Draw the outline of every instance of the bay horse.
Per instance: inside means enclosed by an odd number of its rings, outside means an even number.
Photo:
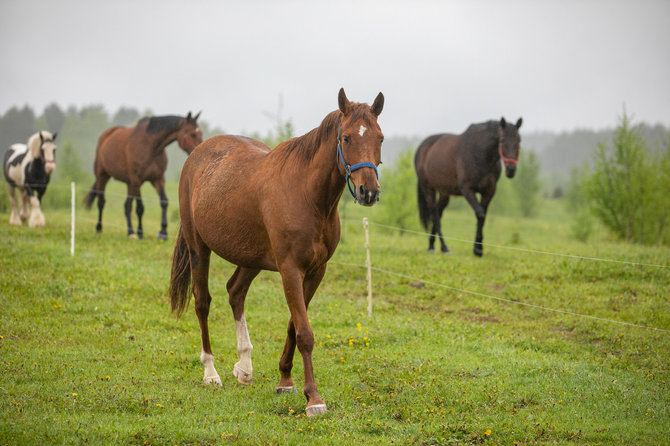
[[[449,134],[439,134],[428,137],[419,146],[415,155],[415,168],[418,179],[418,203],[420,219],[425,229],[432,222],[428,251],[434,252],[435,237],[439,238],[442,253],[450,253],[442,236],[440,220],[451,195],[462,195],[474,210],[477,221],[476,236],[473,251],[476,256],[482,256],[483,228],[489,204],[495,193],[498,179],[501,173],[501,160],[505,167],[505,173],[508,178],[514,178],[518,161],[520,140],[519,129],[523,123],[520,117],[515,125],[510,125],[502,117],[500,121],[491,121],[470,125],[465,132],[459,135]],[[481,198],[477,199],[477,192]]]
[[[142,217],[144,209],[140,192],[141,185],[147,181],[151,182],[159,195],[162,211],[161,228],[157,239],[167,240],[167,214],[168,200],[164,189],[167,164],[166,146],[176,140],[178,144],[185,152],[190,153],[202,140],[202,133],[197,123],[200,113],[192,117],[190,111],[186,117],[172,116],[147,117],[140,119],[134,127],[115,126],[106,130],[99,138],[94,164],[95,182],[83,201],[89,210],[97,197],[98,203],[98,221],[96,227],[98,233],[102,232],[102,214],[105,203],[105,187],[110,178],[114,178],[127,184],[127,196],[124,207],[127,225],[127,233],[129,238],[135,237],[131,220],[132,204],[136,199],[136,212],[138,220],[137,237],[143,239]]]
[[[3,164],[3,169],[9,192],[11,206],[10,225],[21,225],[24,221],[28,220],[29,227],[41,227],[45,225],[45,220],[41,208],[41,200],[47,188],[51,174],[55,169],[55,152],[57,147],[54,142],[58,133],[51,134],[47,131],[39,131],[31,136],[25,144],[14,144],[6,151]],[[22,207],[19,213],[15,192],[18,188]]]
[[[199,145],[188,157],[181,172],[179,195],[181,224],[174,250],[170,285],[171,307],[179,316],[186,307],[192,290],[195,300],[195,312],[199,321],[202,341],[200,360],[204,367],[204,383],[222,384],[214,365],[207,322],[211,298],[208,287],[210,256],[211,252],[238,266],[226,284],[236,328],[238,361],[233,368],[233,374],[241,384],[250,385],[252,380],[251,345],[244,310],[245,297],[252,281],[262,270],[279,271],[290,316],[285,343],[279,363],[280,379],[276,387],[278,393],[296,391],[291,374],[296,344],[304,364],[304,394],[306,398],[306,415],[312,416],[327,412],[327,408],[316,389],[311,356],[314,344],[314,336],[307,317],[308,306],[326,271],[326,265],[338,245],[340,234],[338,204],[346,183],[355,200],[362,205],[371,206],[378,201],[380,193],[377,168],[381,161],[382,133],[377,121],[384,105],[384,97],[380,92],[372,105],[350,102],[342,88],[338,96],[339,109],[328,114],[318,127],[304,135],[285,141],[272,150],[259,141],[241,136],[216,136]]]

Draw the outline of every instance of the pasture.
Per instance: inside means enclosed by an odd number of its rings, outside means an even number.
[[[179,320],[169,313],[168,287],[172,250],[178,226],[176,184],[166,186],[170,201],[167,243],[154,239],[160,227],[160,206],[151,185],[144,185],[146,240],[127,240],[123,214],[125,186],[113,181],[108,188],[102,235],[95,234],[96,211],[85,212],[80,203],[90,184],[78,185],[76,256],[69,256],[70,210],[45,207],[46,228],[9,227],[6,212],[0,217],[0,444],[455,444],[667,444],[670,433],[670,269],[591,260],[507,249],[511,247],[670,266],[670,250],[662,247],[644,247],[616,241],[600,230],[587,245],[570,237],[570,220],[560,201],[544,202],[540,216],[529,221],[490,213],[486,223],[486,245],[482,259],[471,254],[475,220],[471,210],[462,206],[447,210],[442,221],[443,235],[466,241],[448,240],[452,255],[426,253],[426,236],[375,225],[378,209],[355,208],[345,194],[343,238],[308,312],[315,337],[313,358],[316,382],[329,410],[323,417],[306,418],[302,383],[302,362],[297,355],[293,372],[299,394],[277,395],[278,365],[289,315],[278,274],[262,272],[249,291],[245,310],[253,349],[254,383],[248,387],[240,386],[230,372],[237,359],[235,329],[224,285],[235,268],[213,255],[209,282],[213,299],[209,320],[212,345],[223,388],[203,385],[198,324],[191,305]],[[369,216],[373,275],[373,317],[367,318],[365,262],[362,216]],[[556,312],[497,300],[493,297],[660,329],[655,330]],[[462,293],[446,286],[479,294]]]

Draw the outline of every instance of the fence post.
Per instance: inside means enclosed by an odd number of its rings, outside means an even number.
[[[365,234],[366,261],[367,275],[368,299],[368,317],[371,318],[372,316],[372,289],[371,266],[370,249],[369,236],[368,221],[367,217],[363,217],[363,223]]]
[[[75,184],[74,180],[71,184],[71,239],[70,250],[71,256],[74,256],[75,248]]]

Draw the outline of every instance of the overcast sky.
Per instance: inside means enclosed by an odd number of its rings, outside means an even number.
[[[670,0],[609,1],[568,0],[548,1],[442,1],[342,0],[334,2],[308,1],[184,1],[0,0],[0,114],[14,105],[31,105],[39,115],[45,106],[54,101],[62,106],[100,104],[113,114],[122,104],[161,115],[203,110],[202,118],[230,133],[266,132],[275,123],[266,115],[280,110],[284,119],[291,119],[300,135],[317,126],[327,113],[337,108],[337,91],[343,86],[351,100],[371,103],[380,90],[387,100],[379,122],[386,136],[462,131],[469,123],[504,117],[512,121],[523,115],[525,131],[613,127],[624,106],[637,120],[670,125]]]

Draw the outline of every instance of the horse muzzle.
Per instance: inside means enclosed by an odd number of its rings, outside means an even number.
[[[47,160],[45,163],[45,170],[46,174],[50,174],[54,171],[56,166],[55,161],[51,161]]]
[[[505,173],[508,178],[512,178],[515,176],[517,165],[516,167],[516,164],[509,163],[511,164],[506,164],[505,169]]]
[[[380,198],[380,190],[372,190],[368,189],[362,185],[357,188],[356,193],[356,202],[364,206],[371,206],[378,202]]]

